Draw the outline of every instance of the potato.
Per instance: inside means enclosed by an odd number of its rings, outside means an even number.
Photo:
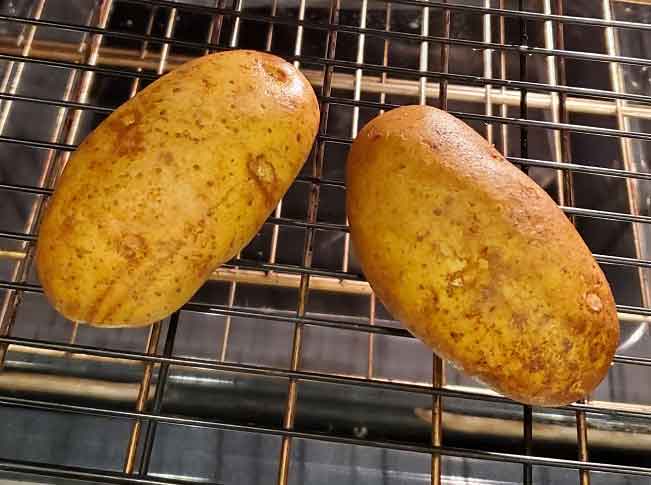
[[[583,397],[595,388],[607,372],[620,336],[614,300],[604,275],[576,230],[549,196],[529,178],[508,162],[474,130],[450,115],[431,107],[410,106],[399,108],[378,117],[365,126],[353,144],[347,163],[347,206],[352,242],[366,277],[382,302],[407,328],[443,358],[503,394],[521,402],[536,405],[561,405]]]
[[[72,320],[104,326],[140,326],[160,320],[183,305],[218,266],[231,258],[251,240],[294,180],[311,148],[318,127],[319,111],[315,95],[307,80],[292,65],[272,55],[250,51],[233,51],[206,56],[187,63],[153,83],[119,108],[85,139],[71,158],[59,182],[43,220],[37,247],[37,270],[46,295],[57,310]]]

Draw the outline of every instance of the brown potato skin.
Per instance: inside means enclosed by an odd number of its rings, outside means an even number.
[[[619,327],[614,299],[604,275],[578,233],[556,204],[540,187],[510,163],[471,128],[449,114],[431,107],[411,106],[399,108],[378,117],[365,126],[353,144],[347,162],[347,208],[353,245],[369,283],[390,312],[437,354],[508,397],[524,403],[543,406],[562,405],[584,397],[598,385],[607,372],[619,340]]]
[[[319,109],[313,89],[300,72],[279,57],[252,51],[233,51],[205,56],[187,63],[161,78],[120,107],[84,140],[66,167],[42,221],[36,256],[38,275],[49,300],[57,310],[69,319],[101,326],[141,326],[160,320],[182,306],[219,265],[233,257],[257,232],[299,172],[311,148],[319,124]]]

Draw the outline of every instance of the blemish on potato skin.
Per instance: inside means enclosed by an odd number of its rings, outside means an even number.
[[[458,342],[463,338],[464,334],[460,332],[451,331],[449,335],[456,344]]]
[[[273,205],[277,188],[277,177],[275,167],[267,158],[265,154],[249,154],[247,160],[247,170],[251,178],[262,193],[268,204]]]

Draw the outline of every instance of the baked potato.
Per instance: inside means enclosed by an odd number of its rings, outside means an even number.
[[[353,143],[347,162],[347,210],[353,247],[368,281],[388,310],[441,357],[505,395],[523,403],[546,406],[565,404],[586,396],[601,382],[608,370],[620,337],[615,304],[608,282],[583,240],[552,198],[468,126],[451,115],[431,107],[409,106],[390,111],[367,124]]]
[[[242,50],[208,55],[188,62],[156,81],[112,113],[83,141],[68,163],[49,202],[41,226],[36,253],[38,274],[46,295],[57,310],[71,320],[102,326],[140,326],[160,320],[183,305],[218,266],[231,258],[251,240],[294,180],[311,148],[320,121],[317,100],[309,82],[290,64],[270,54]]]

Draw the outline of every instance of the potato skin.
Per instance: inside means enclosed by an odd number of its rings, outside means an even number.
[[[272,55],[250,51],[233,51],[205,56],[187,63],[161,78],[119,108],[85,139],[68,163],[42,221],[36,254],[38,274],[46,294],[56,309],[69,319],[104,326],[140,326],[160,320],[183,305],[219,265],[233,257],[256,233],[295,178],[310,150],[319,124],[319,108],[310,83],[292,65]]]
[[[367,124],[353,144],[347,163],[347,208],[353,245],[369,283],[390,312],[437,354],[503,394],[523,403],[546,406],[567,404],[590,393],[605,376],[619,340],[619,327],[614,299],[604,275],[576,230],[549,196],[540,187],[510,163],[471,128],[449,114],[431,107],[409,106],[390,111]]]

